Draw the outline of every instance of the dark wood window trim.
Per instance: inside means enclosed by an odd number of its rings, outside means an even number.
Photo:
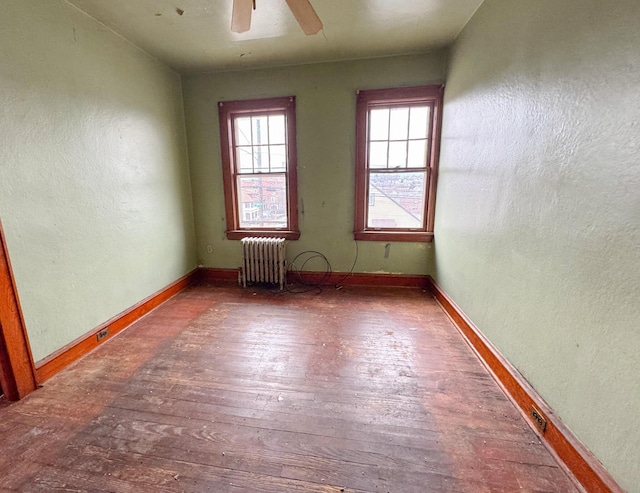
[[[356,109],[356,142],[355,213],[354,240],[377,241],[429,242],[433,240],[433,233],[440,139],[444,85],[423,86],[358,91]],[[367,227],[367,214],[369,199],[369,181],[370,169],[368,165],[368,116],[371,109],[377,107],[410,105],[426,103],[432,108],[428,133],[429,143],[426,166],[427,174],[425,186],[425,203],[424,226],[416,229],[384,228],[375,228]]]
[[[282,237],[291,240],[297,240],[300,236],[298,225],[296,121],[295,108],[295,96],[285,97],[219,102],[220,137],[227,230],[226,235],[229,240],[237,240],[249,236]],[[284,228],[241,228],[240,223],[237,196],[236,166],[233,154],[234,143],[233,120],[236,116],[265,114],[269,112],[284,112],[286,117],[286,139],[287,167],[285,172],[287,196],[287,211],[288,225]]]

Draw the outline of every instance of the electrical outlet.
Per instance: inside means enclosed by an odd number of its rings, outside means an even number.
[[[213,249],[212,245],[207,245],[206,249],[207,251],[207,253],[211,254],[213,253]]]
[[[531,417],[533,418],[534,422],[536,425],[540,430],[543,434],[546,430],[547,422],[542,413],[533,406],[532,405],[530,412]]]
[[[103,329],[97,333],[97,341],[101,341],[103,339],[108,336],[109,333],[108,329]]]

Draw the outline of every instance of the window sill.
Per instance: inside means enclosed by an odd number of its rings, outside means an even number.
[[[434,235],[432,232],[421,232],[401,231],[396,232],[390,231],[378,231],[366,230],[364,231],[358,231],[354,232],[354,239],[358,241],[374,241],[397,242],[432,242]]]
[[[300,236],[300,231],[282,230],[230,230],[225,232],[228,240],[239,240],[248,237],[256,237],[279,238],[284,238],[288,240],[298,240]]]

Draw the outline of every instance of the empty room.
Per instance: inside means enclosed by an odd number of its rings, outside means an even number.
[[[640,2],[629,0],[0,0],[0,491],[217,492],[640,492]]]

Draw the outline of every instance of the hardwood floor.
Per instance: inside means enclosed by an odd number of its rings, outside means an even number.
[[[18,403],[0,405],[0,489],[32,491],[195,492],[491,492],[574,492],[578,491],[504,395],[435,302],[420,289],[352,288],[294,295],[230,286],[202,285],[183,292]]]

